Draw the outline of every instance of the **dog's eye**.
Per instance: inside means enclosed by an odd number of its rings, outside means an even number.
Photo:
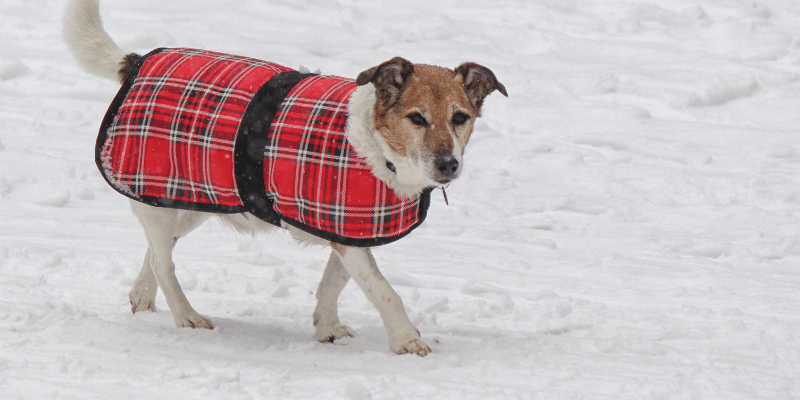
[[[471,117],[468,115],[462,112],[457,112],[453,115],[452,120],[452,124],[455,126],[459,126],[464,124],[468,122]]]
[[[428,127],[428,123],[426,119],[419,113],[412,113],[407,116],[408,119],[414,124],[418,126],[424,127]]]

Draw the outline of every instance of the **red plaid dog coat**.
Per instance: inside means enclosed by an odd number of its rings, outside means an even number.
[[[279,65],[255,59],[192,49],[159,49],[143,57],[138,70],[131,73],[107,111],[97,142],[96,161],[107,182],[119,192],[135,200],[155,206],[221,213],[248,212],[277,226],[282,221],[315,235],[341,244],[357,246],[375,246],[399,239],[421,224],[428,212],[430,189],[412,198],[402,198],[370,172],[371,168],[355,151],[345,136],[348,102],[356,87],[353,81],[338,77],[303,74]]]

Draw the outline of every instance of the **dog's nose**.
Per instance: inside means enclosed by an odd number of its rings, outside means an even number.
[[[434,163],[436,168],[441,175],[444,180],[450,180],[454,178],[459,166],[459,163],[454,156],[450,155],[446,155],[444,156],[440,156],[436,158]]]

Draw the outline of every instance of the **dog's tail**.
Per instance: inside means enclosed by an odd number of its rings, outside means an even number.
[[[63,33],[66,41],[72,53],[82,67],[92,74],[118,81],[123,80],[124,76],[121,76],[120,71],[128,54],[115,43],[104,29],[99,12],[99,0],[70,0],[64,18]]]

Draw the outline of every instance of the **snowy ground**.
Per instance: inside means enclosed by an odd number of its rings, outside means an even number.
[[[12,399],[268,398],[361,399],[793,399],[800,396],[800,109],[800,4],[794,0],[621,1],[560,0],[436,1],[296,0],[216,2],[195,0],[104,2],[102,9],[107,29],[122,47],[142,53],[161,46],[191,46],[235,53],[350,77],[393,56],[453,67],[468,59],[492,67],[511,97],[491,96],[466,153],[467,173],[448,189],[449,207],[435,194],[427,223],[405,240],[375,250],[377,261],[404,300],[412,319],[435,352],[426,358],[391,354],[379,316],[352,282],[339,304],[343,321],[356,329],[358,337],[332,345],[315,343],[311,323],[315,290],[327,257],[327,249],[298,247],[282,232],[252,238],[240,236],[211,221],[179,244],[176,254],[179,278],[194,306],[217,323],[215,331],[176,329],[160,294],[160,312],[131,316],[126,297],[145,252],[144,237],[125,200],[104,183],[93,163],[95,132],[117,85],[86,74],[72,61],[59,35],[63,0],[4,0],[0,5],[0,397]]]

